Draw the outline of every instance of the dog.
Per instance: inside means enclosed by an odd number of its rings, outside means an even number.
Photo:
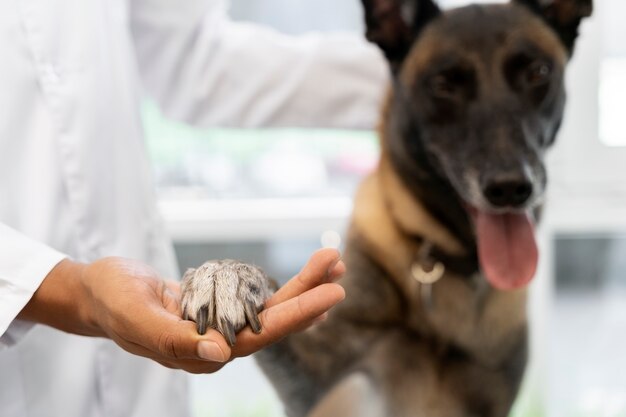
[[[304,332],[291,335],[255,356],[276,389],[290,417],[418,417],[507,417],[516,396],[527,361],[526,287],[536,272],[538,252],[533,231],[541,211],[547,180],[543,154],[554,142],[561,123],[565,104],[564,73],[575,44],[581,20],[592,14],[592,0],[513,0],[506,4],[474,5],[443,11],[432,0],[363,0],[368,39],[379,46],[389,63],[393,81],[380,122],[381,155],[377,170],[363,181],[357,193],[343,257],[348,271],[342,282],[348,296],[324,322]],[[260,330],[256,316],[272,289],[262,271],[229,261],[186,272],[183,282],[183,305],[186,317],[198,321],[199,327],[215,326],[234,344],[236,332],[249,322],[256,331]]]

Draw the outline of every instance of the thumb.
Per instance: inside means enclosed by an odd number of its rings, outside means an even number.
[[[225,362],[230,356],[231,352],[228,344],[220,333],[212,329],[203,335],[197,334],[197,327],[187,320],[181,320],[182,313],[179,302],[180,298],[180,287],[178,282],[172,281],[165,281],[162,296],[162,304],[165,309],[176,317],[176,323],[171,323],[172,328],[175,324],[175,330],[184,332],[181,336],[181,347],[177,350],[175,341],[167,342],[163,342],[164,346],[159,351],[171,355],[173,359],[181,359],[185,357],[177,357],[178,350],[182,350],[184,355],[195,355],[192,359],[200,359],[215,362]],[[172,346],[167,347],[168,343]]]
[[[195,323],[181,319],[175,316],[170,316],[168,320],[163,320],[163,325],[158,329],[158,333],[150,338],[154,350],[160,355],[171,360],[181,360],[185,359],[202,360],[222,363],[228,361],[231,355],[231,350],[228,344],[222,335],[214,329],[209,329],[205,335],[198,335]]]
[[[161,303],[154,303],[139,311],[135,312],[133,322],[140,324],[136,326],[122,326],[121,331],[113,331],[119,338],[118,343],[131,352],[162,361],[200,360],[225,363],[231,357],[231,350],[226,341],[220,333],[213,329],[209,329],[205,335],[199,335],[194,323],[183,319],[177,314],[167,310]]]

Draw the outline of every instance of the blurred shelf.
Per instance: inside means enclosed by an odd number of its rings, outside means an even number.
[[[175,242],[241,242],[264,241],[283,238],[318,238],[322,233],[331,230],[341,233],[345,230],[352,208],[352,199],[348,197],[235,199],[229,200],[178,199],[160,200],[159,206],[169,232]],[[546,211],[540,229],[551,237],[555,234],[626,234],[626,193],[619,190],[585,188],[574,193],[563,190],[551,191],[547,198]]]
[[[618,184],[611,186],[604,184],[589,184],[580,184],[569,189],[550,190],[547,198],[545,218],[543,222],[544,226],[548,228],[550,233],[573,234],[626,234],[626,184]]]

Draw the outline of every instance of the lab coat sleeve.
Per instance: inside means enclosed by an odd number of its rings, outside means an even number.
[[[380,107],[388,77],[388,70],[381,53],[360,35],[353,33],[311,34],[300,36],[289,36],[259,25],[231,21],[227,16],[225,2],[218,0],[131,0],[131,25],[140,72],[147,93],[157,101],[166,115],[200,126],[234,126],[243,127],[276,126],[345,128],[372,128],[377,124]]]
[[[66,255],[35,241],[0,223],[0,350],[14,344],[32,327],[32,323],[16,320],[17,315],[28,302],[45,277]]]

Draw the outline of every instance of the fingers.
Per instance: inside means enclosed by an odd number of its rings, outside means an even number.
[[[264,310],[259,316],[262,329],[260,334],[256,334],[248,327],[238,334],[237,343],[233,349],[233,356],[246,356],[281,339],[291,333],[302,329],[311,324],[316,318],[323,316],[325,312],[345,298],[345,292],[340,285],[332,283],[326,283],[311,289],[300,295]]]
[[[203,336],[198,334],[195,327],[192,323],[186,322],[184,328],[181,321],[162,329],[156,340],[156,345],[152,344],[152,349],[156,348],[156,352],[168,359],[173,360],[187,359],[200,360],[205,360],[213,362],[224,362],[229,359],[231,353],[230,348],[221,335],[216,331],[212,329],[208,329]],[[156,337],[152,337],[153,342]]]
[[[322,249],[315,252],[301,271],[273,295],[266,303],[266,307],[271,307],[295,297],[321,284],[334,281],[345,272],[345,266],[340,258],[340,253],[334,249]]]
[[[320,323],[324,321],[328,318],[329,314],[330,313],[326,312],[321,315],[313,319],[303,323],[294,330],[294,332],[301,332],[307,329],[312,326]]]
[[[228,361],[221,361],[224,355],[215,341],[211,340],[200,340],[197,345],[198,356],[194,359],[184,359],[172,354],[156,351],[153,349],[125,339],[113,338],[116,343],[125,350],[131,353],[151,359],[169,368],[175,369],[179,369],[196,374],[201,374],[212,373],[222,368]]]
[[[183,370],[183,371],[194,374],[208,374],[216,372],[222,368],[226,365],[226,363],[208,362],[194,361],[190,360],[180,361],[175,361],[177,362],[163,360],[156,358],[155,361],[164,366],[171,369]]]
[[[219,332],[210,328],[205,330],[203,335],[199,335],[195,323],[183,319],[165,310],[159,304],[147,306],[140,311],[135,312],[135,321],[143,323],[150,323],[149,326],[134,327],[129,329],[122,325],[115,326],[120,330],[116,331],[118,338],[126,342],[140,346],[152,354],[136,349],[126,349],[133,353],[169,361],[194,360],[199,361],[226,362],[232,354],[229,346]]]
[[[161,302],[164,308],[168,311],[178,316],[182,315],[181,306],[179,301],[180,299],[180,286],[178,282],[170,280],[165,280],[161,282],[156,291],[161,294]]]

